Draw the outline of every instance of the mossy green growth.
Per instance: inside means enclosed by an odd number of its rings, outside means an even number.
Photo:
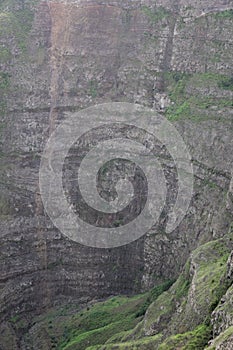
[[[184,297],[187,296],[188,291],[190,286],[190,280],[182,274],[178,279],[176,283],[176,288],[174,289],[175,293],[176,299],[179,300]]]
[[[27,39],[31,29],[34,16],[32,9],[26,6],[21,8],[22,9],[15,10],[9,6],[1,6],[0,19],[0,36],[5,38],[10,37],[15,39],[21,54],[27,54]],[[1,49],[0,54],[0,59],[2,55],[4,60],[9,58],[11,52]]]
[[[21,316],[17,314],[13,316],[12,316],[9,321],[13,324],[14,329],[20,330],[28,328],[27,327],[27,323],[25,319],[20,317]]]
[[[86,349],[87,350],[136,350],[155,350],[160,341],[162,336],[161,334],[157,334],[156,336],[151,337],[147,337],[143,339],[135,341],[131,341],[120,344],[110,344],[95,346],[91,346]]]
[[[212,343],[209,347],[205,348],[207,350],[214,350],[220,346],[222,345],[224,349],[228,349],[226,347],[226,343],[231,337],[231,341],[230,344],[228,343],[229,346],[231,343],[232,345],[233,333],[233,326],[232,326],[228,328],[217,337],[214,339]]]
[[[213,15],[216,17],[214,18],[227,19],[233,20],[233,9],[228,9],[230,10],[224,10],[226,11],[219,12]]]
[[[226,278],[226,262],[232,247],[232,239],[231,235],[227,235],[221,239],[210,242],[203,245],[196,249],[192,254],[191,258],[187,263],[182,273],[176,282],[171,286],[169,290],[161,294],[149,307],[147,311],[143,322],[144,332],[151,334],[157,333],[155,336],[145,337],[144,333],[141,334],[141,339],[135,340],[133,333],[127,332],[122,333],[117,337],[110,339],[103,345],[87,348],[90,350],[123,350],[146,349],[171,350],[176,349],[189,350],[204,349],[211,338],[212,328],[209,321],[211,313],[218,303],[229,287],[229,283]],[[171,335],[164,339],[161,333],[167,333]],[[179,312],[177,312],[177,305],[179,305]]]
[[[155,350],[159,344],[161,340],[162,336],[162,334],[158,334],[158,335],[150,337],[146,337],[142,339],[135,341],[130,341],[122,343],[114,344],[108,344],[96,346],[92,346],[85,349],[88,350]]]
[[[160,21],[169,16],[169,11],[163,7],[162,6],[158,7],[151,8],[151,7],[144,5],[141,8],[142,12],[149,18],[150,22],[151,22],[154,24],[158,23]]]
[[[17,322],[18,322],[18,321],[20,318],[20,316],[16,314],[17,315],[15,315],[10,318],[10,322],[14,324]]]
[[[110,344],[117,343],[126,342],[128,337],[131,337],[132,333],[132,330],[127,330],[129,331],[123,331],[118,333],[114,335],[106,341],[106,344]]]
[[[131,318],[132,317],[128,317],[121,321],[115,322],[101,328],[100,328],[83,333],[77,336],[74,336],[68,343],[68,344],[63,347],[64,350],[85,349],[90,344],[99,344],[103,343],[108,340],[110,336],[117,333],[117,332],[126,330],[133,327],[137,322],[136,320]]]
[[[204,182],[202,182],[204,187],[209,187],[211,189],[219,189],[219,188],[218,184],[214,182],[207,178],[202,181]]]
[[[170,121],[175,121],[186,117],[187,119],[190,115],[191,110],[190,109],[190,105],[188,101],[186,101],[179,105],[172,105],[167,111],[167,116]]]
[[[188,271],[189,262],[187,267],[168,291],[159,296],[157,300],[149,307],[145,317],[144,326],[147,333],[153,331],[153,333],[168,329],[172,330],[173,333],[184,333],[193,329],[203,323],[208,324],[210,315],[215,308],[226,291],[229,287],[229,283],[225,277],[226,271],[226,263],[232,247],[232,243],[230,243],[230,239],[227,235],[225,238],[207,243],[194,251],[191,258],[192,269],[196,269],[194,275]],[[179,304],[179,313],[175,312],[177,308]]]
[[[11,55],[10,50],[6,47],[2,45],[0,45],[0,62],[1,64],[6,63],[8,62],[11,57]]]
[[[2,220],[6,219],[10,216],[12,211],[9,203],[7,198],[1,194],[0,195],[0,219]]]
[[[79,305],[68,305],[62,308],[53,309],[45,314],[35,318],[33,322],[38,324],[39,329],[46,329],[46,336],[49,342],[56,343],[56,349],[85,349],[89,346],[103,344],[110,342],[118,343],[130,341],[132,336],[135,341],[143,337],[143,316],[147,303],[154,299],[171,285],[172,281],[168,281],[150,291],[133,297],[121,296],[111,298],[103,302],[99,302],[94,304],[89,304],[86,308],[81,310]],[[30,334],[26,335],[30,338]]]
[[[182,119],[190,119],[194,121],[199,121],[209,119],[217,118],[218,114],[211,110],[212,106],[216,109],[232,108],[233,104],[233,100],[229,97],[218,97],[217,91],[220,89],[223,90],[233,90],[233,78],[221,74],[209,73],[199,73],[191,75],[178,72],[168,72],[164,75],[167,82],[169,96],[171,101],[171,105],[167,109],[165,113],[167,118],[172,121],[176,121]],[[203,95],[202,91],[208,90],[212,88],[213,94]]]
[[[17,6],[16,5],[15,1],[7,0],[9,1],[2,1],[0,4],[0,38],[3,38],[3,43],[0,47],[0,64],[7,64],[10,60],[12,55],[10,46],[7,46],[6,41],[12,42],[14,47],[17,48],[16,53],[14,53],[15,59],[17,55],[19,59],[23,58],[26,63],[28,59],[27,53],[28,38],[33,22],[34,14],[33,10],[31,6],[35,1],[30,2],[30,7],[28,6],[28,2],[23,2]],[[0,106],[0,116],[5,115],[7,110],[7,97],[9,90],[11,81],[9,72],[1,71],[0,74],[0,93],[1,97]]]
[[[61,349],[86,349],[87,345],[102,343],[106,341],[115,334],[132,329],[141,321],[141,317],[137,317],[137,311],[147,298],[147,294],[130,298],[126,297],[114,297],[104,302],[98,303],[76,315],[75,316],[67,327],[67,331],[65,336],[58,348]]]
[[[95,80],[90,80],[88,84],[88,93],[92,98],[96,98],[98,95],[98,82]]]
[[[0,101],[0,116],[4,116],[6,112],[7,108],[7,104],[5,100],[1,100],[3,101]]]
[[[187,332],[183,334],[177,334],[173,336],[167,338],[166,341],[161,344],[158,348],[158,350],[172,350],[176,349],[185,350],[191,350],[204,349],[208,342],[211,337],[211,329],[208,325],[203,324],[201,325],[200,325],[192,331]]]
[[[1,95],[0,104],[0,116],[4,116],[7,110],[7,96],[10,86],[10,74],[6,72],[0,71],[0,97]],[[3,125],[4,124],[0,123],[0,136],[2,131],[3,128]]]
[[[137,313],[137,317],[145,315],[146,312],[150,304],[151,304],[164,292],[168,290],[175,281],[173,280],[168,280],[162,284],[153,288],[148,294],[148,296],[145,301],[138,310]]]
[[[183,272],[169,290],[161,294],[149,307],[146,313],[144,320],[144,328],[148,331],[156,325],[156,330],[161,331],[166,328],[171,319],[176,307],[177,301],[181,304],[183,300],[187,297],[189,289],[190,283],[189,270],[188,272],[189,264],[189,260],[185,266],[185,267]]]
[[[223,89],[225,90],[229,90],[233,91],[233,76],[228,77],[224,76],[223,78],[222,76],[222,79],[218,81],[218,86]]]
[[[56,343],[56,348],[65,350],[118,350],[133,350],[137,349],[144,350],[167,350],[180,349],[187,350],[204,349],[211,336],[210,315],[228,289],[229,292],[230,281],[226,277],[226,261],[233,247],[233,238],[231,232],[222,238],[202,245],[193,252],[176,282],[169,281],[144,294],[133,297],[116,297],[89,306],[84,310],[74,313],[60,312],[41,320],[41,327],[47,330],[48,337]]]
[[[230,241],[230,237],[226,236],[225,238],[207,243],[195,250],[192,255],[192,263],[195,268],[195,273],[192,279],[186,305],[181,314],[180,319],[172,322],[176,322],[176,327],[184,328],[186,324],[190,327],[194,327],[201,323],[205,322],[208,324],[211,312],[215,309],[221,298],[225,293],[229,286],[229,283],[225,277],[226,271],[226,263],[232,247]]]
[[[168,87],[169,96],[171,100],[172,104],[170,106],[166,111],[166,115],[169,120],[174,121],[184,117],[188,117],[190,114],[190,105],[186,98],[186,86],[188,83],[191,76],[187,74],[180,72],[167,72],[164,76],[166,80]]]
[[[211,337],[211,328],[204,324],[200,325],[192,331],[187,332],[183,334],[177,334],[173,336],[168,337],[165,341],[162,341],[162,334],[157,334],[156,336],[146,337],[137,341],[131,341],[123,343],[113,344],[108,344],[88,347],[86,350],[148,350],[156,350],[154,349],[163,350],[172,350],[176,349],[185,350],[199,350],[204,349],[208,342]]]
[[[9,88],[10,84],[10,74],[6,72],[1,72],[0,70],[0,90],[3,92],[7,90]]]
[[[106,342],[111,338],[116,339],[125,336],[138,325],[151,302],[153,302],[161,294],[172,285],[173,281],[168,281],[154,288],[150,292],[133,297],[115,297],[104,302],[95,304],[95,305],[87,310],[80,312],[72,321],[72,326],[67,328],[67,331],[63,340],[59,345],[59,349],[69,350],[76,349],[86,349],[87,345],[102,344]]]

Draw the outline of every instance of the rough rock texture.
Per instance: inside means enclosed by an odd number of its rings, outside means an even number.
[[[223,236],[232,221],[232,125],[232,9],[232,1],[156,1],[149,0],[137,1],[13,1],[5,0],[0,3],[0,42],[1,142],[2,146],[0,176],[1,243],[0,304],[1,318],[4,322],[1,330],[7,334],[12,331],[12,325],[4,321],[18,314],[25,314],[27,322],[33,313],[39,314],[49,306],[74,301],[82,303],[93,298],[100,298],[115,294],[128,294],[147,289],[159,282],[178,275],[190,253],[198,244]],[[125,247],[108,250],[102,250],[84,247],[64,238],[44,214],[38,187],[38,174],[40,159],[46,140],[57,125],[74,111],[96,104],[111,101],[126,101],[140,103],[158,110],[174,122],[190,148],[195,172],[195,193],[187,216],[176,231],[169,235],[165,234],[162,222],[143,238]],[[1,344],[2,348],[9,349],[9,345]],[[20,346],[16,343],[11,345],[12,349]]]
[[[232,314],[233,311],[232,296],[233,291],[231,286],[227,291],[227,293],[222,297],[220,302],[217,308],[213,312],[211,317],[211,321],[213,325],[213,333],[215,337],[219,336],[220,334],[224,332],[233,325],[233,321]],[[227,264],[227,277],[230,281],[232,278],[232,263],[233,251],[229,257]]]
[[[188,350],[195,349],[202,350],[209,345],[208,349],[231,349],[231,342],[233,330],[232,323],[232,275],[230,274],[232,253],[228,257],[233,246],[232,233],[222,238],[205,244],[197,248],[192,254],[176,282],[171,286],[170,282],[154,288],[149,292],[133,297],[114,297],[100,303],[91,304],[80,312],[75,305],[70,307],[53,309],[39,317],[34,318],[32,326],[27,333],[21,340],[20,344],[22,349],[26,349],[29,343],[33,349],[49,349],[53,347],[69,350],[109,350],[118,349],[165,350],[184,349]],[[12,319],[10,324],[19,329],[22,319]]]
[[[229,278],[226,268],[226,260],[232,245],[231,239],[222,239],[224,240],[213,241],[206,244],[197,249],[191,254],[189,263],[187,265],[184,273],[179,278],[169,291],[171,295],[164,298],[164,295],[158,298],[156,302],[150,306],[145,316],[144,329],[146,335],[153,335],[166,328],[174,334],[179,333],[184,333],[193,329],[205,321],[211,310],[217,305],[220,298],[224,293],[232,282],[232,276]],[[186,302],[182,303],[185,296]],[[172,313],[172,319],[170,319]]]

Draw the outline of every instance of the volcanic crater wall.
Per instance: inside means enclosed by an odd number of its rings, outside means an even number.
[[[232,133],[232,44],[232,1],[156,1],[86,1],[1,1],[0,26],[1,41],[0,62],[1,115],[2,145],[0,177],[1,238],[0,311],[3,319],[14,313],[39,313],[48,306],[69,302],[84,302],[93,298],[101,298],[115,294],[130,294],[147,289],[164,280],[172,278],[177,275],[191,251],[199,244],[226,233],[232,220]],[[48,137],[59,123],[74,112],[92,105],[111,101],[139,103],[157,110],[173,122],[190,148],[195,172],[195,192],[186,218],[172,234],[167,235],[161,222],[141,239],[126,246],[113,249],[98,249],[82,246],[65,238],[52,224],[44,212],[39,192],[38,175],[41,155]],[[171,191],[175,190],[176,183],[171,183]]]

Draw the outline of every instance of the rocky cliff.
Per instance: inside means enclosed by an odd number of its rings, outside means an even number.
[[[75,303],[81,305],[92,299],[99,299],[118,294],[128,295],[147,290],[160,283],[178,276],[191,252],[199,245],[214,239],[220,239],[229,229],[232,219],[232,145],[232,92],[233,88],[232,71],[232,30],[233,6],[231,0],[201,1],[176,0],[108,1],[87,0],[73,1],[5,0],[0,2],[0,93],[1,138],[0,199],[1,238],[0,309],[4,342],[9,340],[9,334],[16,334],[14,343],[1,343],[3,349],[20,348],[21,337],[33,317],[56,305]],[[47,139],[57,125],[75,111],[96,104],[112,101],[138,103],[156,109],[174,123],[189,147],[195,172],[195,191],[190,208],[184,220],[172,234],[166,234],[162,221],[143,238],[126,246],[113,249],[98,249],[85,247],[67,239],[55,228],[44,212],[40,196],[38,177],[41,156]],[[14,327],[14,317],[24,319],[22,327]],[[169,184],[175,192],[176,182]],[[169,161],[166,165],[169,173]]]

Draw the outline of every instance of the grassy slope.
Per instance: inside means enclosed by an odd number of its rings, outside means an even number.
[[[157,298],[164,290],[168,289],[172,282],[168,281],[162,285],[155,288],[151,291],[142,295],[128,298],[129,297],[115,297],[101,303],[96,304],[84,312],[79,313],[76,317],[75,322],[76,326],[70,325],[70,329],[66,338],[60,343],[59,348],[68,350],[75,349],[86,349],[87,345],[100,344],[106,341],[114,335],[133,329],[141,320],[151,302]]]
[[[177,281],[165,292],[158,294],[169,285],[164,286],[155,293],[155,289],[151,293],[131,298],[114,298],[102,303],[98,303],[91,308],[76,316],[80,321],[80,329],[76,329],[76,334],[70,333],[69,341],[61,342],[59,349],[117,350],[132,350],[136,349],[147,350],[169,350],[178,349],[189,350],[204,349],[211,337],[210,315],[229,286],[230,282],[225,279],[227,258],[233,246],[232,237],[227,237],[205,244],[196,250]],[[145,308],[154,292],[154,300],[147,310],[142,322],[140,322]]]
[[[68,350],[118,350],[132,350],[137,349],[144,350],[169,350],[178,349],[189,350],[204,349],[211,337],[212,331],[210,320],[211,313],[217,306],[219,301],[228,288],[231,282],[226,279],[227,258],[233,247],[233,237],[229,235],[221,239],[210,242],[200,247],[193,252],[182,273],[176,282],[169,281],[147,293],[132,297],[121,296],[111,298],[105,301],[93,304],[80,311],[72,306],[48,313],[35,320],[36,327],[32,333],[34,338],[37,331],[37,339],[43,338],[51,349]],[[226,331],[226,335],[219,340],[224,339],[232,334],[231,329]],[[15,325],[21,320],[15,320]]]

